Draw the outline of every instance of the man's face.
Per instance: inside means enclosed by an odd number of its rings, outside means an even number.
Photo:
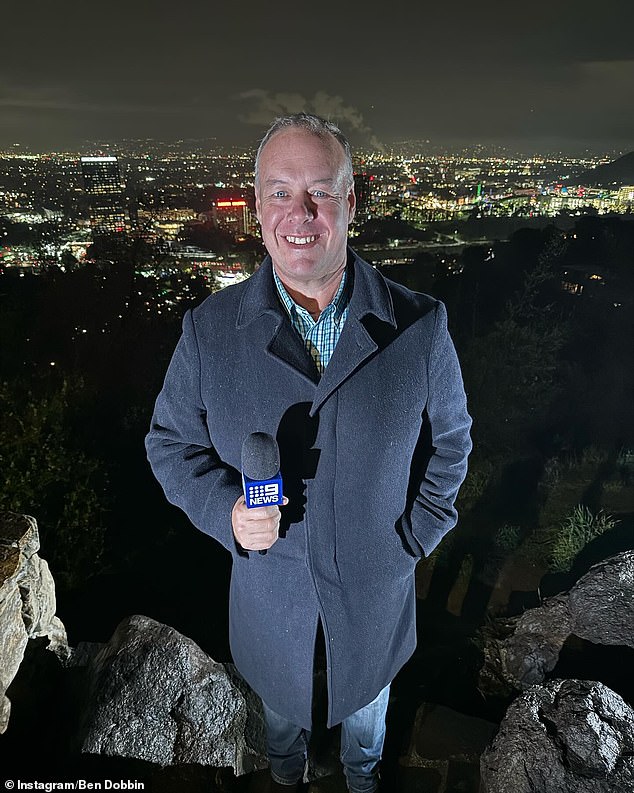
[[[324,287],[339,276],[345,266],[348,226],[354,216],[355,200],[353,189],[345,184],[342,177],[345,159],[343,149],[337,140],[329,135],[322,139],[302,128],[290,128],[275,134],[261,152],[256,190],[256,211],[265,244],[281,280],[288,286],[304,293]]]

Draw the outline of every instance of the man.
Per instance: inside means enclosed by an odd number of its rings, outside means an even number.
[[[323,633],[328,689],[328,726],[341,724],[341,756],[350,792],[367,793],[377,789],[390,682],[412,653],[416,643],[414,571],[418,559],[429,554],[457,521],[453,503],[466,473],[470,424],[460,372],[442,303],[388,281],[347,247],[347,232],[355,210],[350,146],[336,126],[314,116],[300,114],[276,120],[263,139],[257,155],[255,178],[256,209],[268,255],[251,279],[216,293],[184,316],[183,331],[159,395],[146,444],[151,465],[169,500],[184,509],[194,524],[226,546],[233,556],[230,601],[230,641],[234,664],[263,700],[273,787],[290,792],[303,777],[310,729],[316,635]],[[246,509],[239,475],[243,439],[255,431],[268,433],[278,440],[287,505]]]

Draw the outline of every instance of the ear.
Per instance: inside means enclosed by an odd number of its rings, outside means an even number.
[[[259,193],[257,189],[255,191],[255,212],[258,223],[261,223],[260,216],[260,202]]]
[[[355,214],[356,206],[356,196],[354,190],[354,185],[352,185],[349,190],[347,198],[348,206],[348,224],[351,224]]]

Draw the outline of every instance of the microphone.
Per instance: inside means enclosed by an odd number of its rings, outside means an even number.
[[[245,502],[248,509],[272,505],[279,505],[283,504],[282,480],[280,472],[280,457],[278,443],[269,433],[255,432],[247,436],[243,442],[241,458],[242,479]],[[262,555],[266,553],[265,549],[258,551]]]
[[[261,432],[255,432],[247,436],[243,443],[241,461],[243,486],[246,504],[247,508],[254,508],[271,505],[279,505],[283,504],[282,481],[280,471],[280,458],[278,445],[276,441],[271,435]]]

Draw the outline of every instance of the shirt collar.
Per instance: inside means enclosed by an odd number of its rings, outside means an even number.
[[[336,293],[332,300],[320,314],[320,318],[332,314],[334,321],[339,323],[344,312],[348,305],[350,297],[350,290],[347,285],[351,279],[348,276],[348,268],[346,267],[343,273],[340,284]],[[299,313],[306,317],[310,317],[309,312],[294,301],[285,288],[276,271],[275,266],[273,266],[273,275],[277,291],[281,301],[288,313],[291,319]]]

